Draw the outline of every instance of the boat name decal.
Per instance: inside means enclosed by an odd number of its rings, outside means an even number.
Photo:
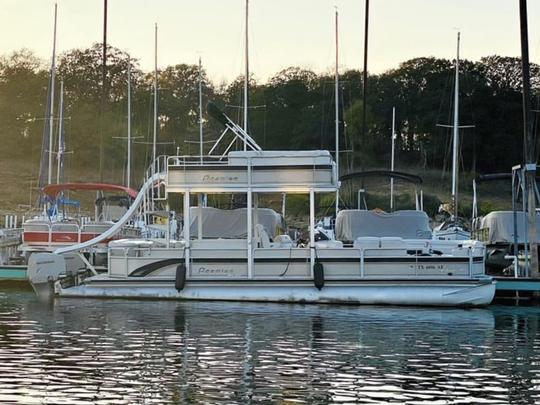
[[[203,176],[202,181],[205,182],[231,182],[238,181],[239,177],[238,176],[228,175],[210,175],[208,174]]]
[[[231,268],[214,268],[200,267],[196,269],[196,272],[200,274],[233,274],[234,270]]]

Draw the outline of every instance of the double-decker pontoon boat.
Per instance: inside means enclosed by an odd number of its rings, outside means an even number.
[[[59,296],[121,297],[291,302],[460,306],[474,306],[490,304],[495,292],[494,282],[484,274],[484,247],[480,242],[440,241],[379,236],[354,235],[348,243],[339,240],[315,241],[315,209],[317,196],[324,193],[335,193],[339,186],[335,163],[328,151],[264,151],[239,127],[222,114],[217,116],[227,127],[216,145],[223,139],[228,129],[236,135],[222,155],[206,156],[172,156],[159,159],[130,209],[119,222],[98,238],[76,246],[57,250],[56,254],[34,254],[29,264],[29,278],[37,293],[52,293]],[[108,238],[136,213],[139,206],[152,206],[152,199],[166,199],[177,205],[182,201],[183,225],[180,239],[115,240],[109,244],[108,269],[107,274],[97,274],[78,252],[89,245]],[[278,225],[278,216],[259,206],[265,195],[276,194],[304,194],[309,196],[309,239],[304,243],[293,241]],[[247,204],[245,209],[228,212],[207,209],[203,206],[204,196],[244,194]],[[228,151],[238,137],[246,146],[246,151]],[[163,195],[153,190],[156,182],[163,184]]]

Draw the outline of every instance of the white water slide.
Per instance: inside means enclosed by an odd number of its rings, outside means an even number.
[[[54,253],[57,254],[63,254],[78,251],[90,247],[110,238],[119,232],[124,225],[135,215],[139,207],[143,201],[147,191],[153,187],[155,183],[165,179],[165,173],[157,173],[148,178],[139,191],[132,205],[120,219],[109,229],[96,237],[85,242],[57,249]]]

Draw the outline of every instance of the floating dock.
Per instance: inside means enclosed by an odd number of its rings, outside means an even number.
[[[0,282],[5,281],[27,281],[27,265],[0,265]]]

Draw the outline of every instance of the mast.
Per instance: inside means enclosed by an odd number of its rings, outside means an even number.
[[[248,126],[248,99],[249,77],[249,36],[248,32],[249,24],[249,0],[246,0],[245,7],[245,69],[244,92],[244,118],[243,129],[247,134]],[[247,144],[245,138],[243,147],[245,152],[247,149]]]
[[[456,221],[458,217],[458,171],[459,161],[458,163],[459,155],[459,56],[460,34],[458,31],[457,38],[457,53],[455,67],[455,78],[454,101],[454,111],[453,134],[453,149],[452,172],[452,197],[453,209],[452,220]]]
[[[130,188],[131,174],[131,62],[128,58],[128,68],[127,75],[128,73],[127,84],[127,95],[128,99],[127,116],[127,155],[126,182],[126,186]]]
[[[63,124],[64,116],[63,118],[64,102],[64,84],[63,79],[60,83],[60,92],[59,111],[58,134],[57,164],[57,170],[56,183],[59,184],[60,182],[60,178],[61,170],[63,162],[63,156],[65,147],[64,142],[63,128],[64,128]]]
[[[99,150],[99,177],[102,182],[103,179],[104,151],[104,139],[103,122],[105,111],[105,104],[108,96],[107,75],[107,30],[108,0],[104,0],[103,29],[103,37],[102,60],[102,79],[101,98],[100,109],[99,132],[100,141]]]
[[[51,87],[50,92],[49,131],[48,156],[48,184],[52,184],[52,160],[53,152],[54,130],[54,91],[55,87],[56,65],[55,59],[56,57],[56,45],[57,23],[57,5],[55,2],[54,13],[53,45],[52,57],[51,70]]]
[[[368,64],[368,38],[369,16],[369,0],[365,0],[365,14],[364,37],[364,55],[363,78],[363,91],[362,122],[362,126],[361,141],[364,141],[366,136],[366,122],[367,100],[367,96]],[[362,158],[361,162],[364,160]]]
[[[153,122],[153,132],[152,155],[152,166],[156,159],[157,132],[157,114],[158,92],[158,79],[157,56],[157,43],[158,27],[156,22],[155,29],[154,63],[154,113]]]
[[[539,278],[540,276],[538,267],[537,222],[535,190],[536,190],[536,173],[535,142],[532,129],[532,122],[530,119],[530,81],[528,39],[527,4],[526,0],[520,0],[520,19],[521,41],[522,65],[523,91],[523,111],[524,141],[525,181],[527,197],[528,238],[530,253],[530,274],[532,278]]]
[[[199,97],[199,144],[200,162],[202,165],[203,161],[203,119],[202,96],[202,64],[201,57],[199,57],[199,81],[198,85]]]
[[[395,171],[394,170],[395,164],[395,112],[395,107],[393,107],[392,110],[392,123],[391,146],[391,172]],[[394,179],[395,178],[391,177],[390,188],[390,209],[391,213],[393,211],[394,201]]]
[[[339,182],[339,179],[339,112],[339,48],[339,17],[337,8],[336,7],[335,16],[335,152],[336,166],[337,178]],[[336,191],[336,198],[335,207],[336,217],[339,210],[339,188]]]

